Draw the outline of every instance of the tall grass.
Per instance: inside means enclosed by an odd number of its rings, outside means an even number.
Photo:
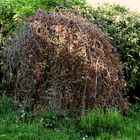
[[[105,113],[102,109],[98,108],[96,108],[92,110],[85,115],[81,117],[80,122],[80,126],[81,128],[84,132],[89,134],[90,135],[95,135],[95,136],[100,134],[101,132],[105,132],[116,133],[117,131],[121,131],[123,127],[122,125],[123,117],[120,112],[116,109],[110,109],[106,110],[106,111]]]

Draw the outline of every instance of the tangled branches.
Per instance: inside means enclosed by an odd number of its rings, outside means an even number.
[[[82,18],[71,13],[46,13],[40,9],[39,9],[35,15],[28,18],[22,26],[22,27],[11,40],[6,50],[8,70],[8,78],[16,100],[20,100],[23,104],[23,106],[28,106],[36,108],[41,105],[58,109],[66,109],[71,108],[83,111],[87,108],[96,106],[100,106],[105,108],[110,106],[121,108],[122,110],[126,110],[128,106],[123,96],[126,92],[126,85],[124,81],[122,72],[117,53],[113,51],[113,48],[102,33],[93,24]]]

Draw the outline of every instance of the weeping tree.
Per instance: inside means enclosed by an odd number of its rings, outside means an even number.
[[[47,13],[39,8],[35,15],[31,16],[22,24],[20,28],[6,43],[5,56],[5,62],[7,65],[7,74],[6,78],[8,82],[9,88],[14,99],[14,100],[25,108],[34,109],[42,107],[50,107],[54,109],[75,109],[81,112],[88,108],[99,106],[105,108],[112,107],[116,107],[124,111],[126,111],[128,107],[128,103],[124,97],[127,88],[123,77],[122,66],[119,60],[119,55],[108,41],[106,36],[94,25],[87,20],[69,11],[65,11],[57,13]]]

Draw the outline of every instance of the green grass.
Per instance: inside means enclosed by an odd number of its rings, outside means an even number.
[[[127,117],[122,115],[118,110],[114,109],[110,109],[104,112],[100,108],[96,108],[88,112],[84,115],[77,117],[72,116],[65,112],[48,110],[48,111],[43,110],[34,118],[31,113],[22,111],[15,106],[9,98],[1,98],[0,101],[0,139],[3,140],[139,140],[140,136],[140,124],[139,126],[140,118],[140,106],[136,105],[130,110]]]
[[[102,111],[102,109],[98,108],[96,108],[92,110],[85,115],[81,117],[80,121],[80,125],[81,129],[90,135],[98,135],[102,132],[108,132],[113,134],[114,132],[114,134],[119,131],[122,131],[123,127],[122,124],[123,126],[122,121],[123,123],[123,117],[119,111],[115,109],[110,109],[105,111],[107,112]]]

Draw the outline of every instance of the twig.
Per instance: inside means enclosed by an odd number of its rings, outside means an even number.
[[[96,72],[95,85],[95,91],[94,98],[96,98],[97,92],[97,88],[98,76],[98,60],[97,58],[96,65]]]
[[[88,76],[86,76],[86,81],[84,89],[83,97],[82,106],[83,104],[82,112],[83,116],[85,113],[85,106],[86,108],[85,103],[86,95],[86,91],[88,82]]]

